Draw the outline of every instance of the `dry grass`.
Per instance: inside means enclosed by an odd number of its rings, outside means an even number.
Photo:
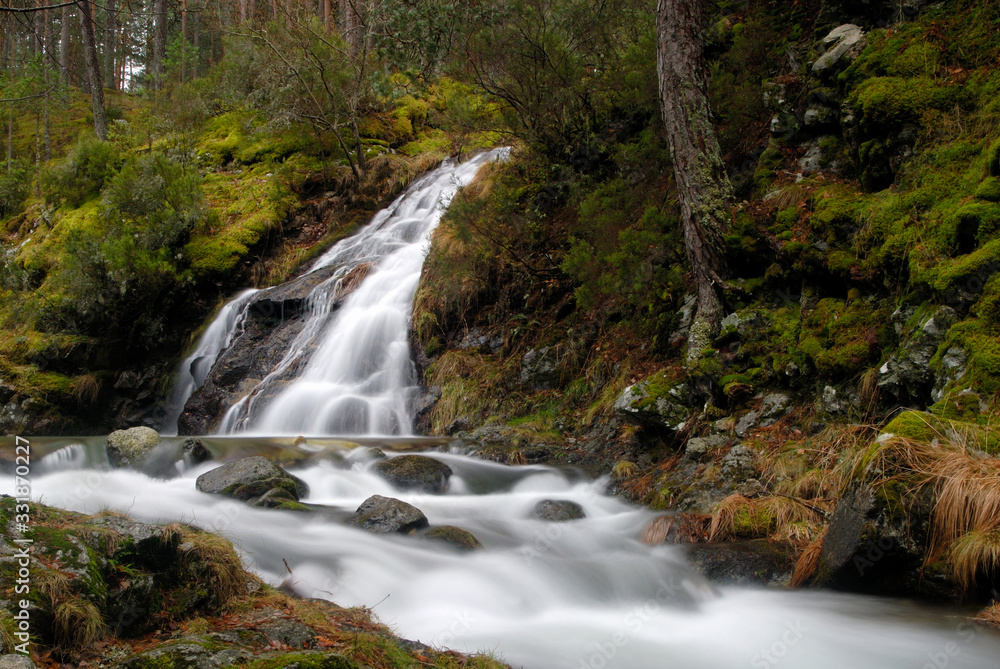
[[[660,545],[673,535],[672,543],[700,543],[707,540],[707,531],[710,520],[709,515],[685,514],[659,516],[649,523],[640,536],[640,542],[649,545]]]
[[[102,386],[100,379],[93,374],[87,374],[77,378],[73,385],[73,396],[80,405],[87,406],[94,404],[97,400],[100,394]]]
[[[995,602],[978,614],[975,619],[997,629],[1000,629],[1000,603]]]
[[[246,593],[252,578],[244,568],[242,561],[232,544],[228,540],[215,535],[192,530],[184,531],[183,542],[180,547],[184,558],[192,563],[197,562],[202,570],[207,571],[208,586],[220,607],[225,607],[232,600]]]
[[[795,565],[790,584],[791,588],[796,588],[800,587],[810,580],[818,569],[822,552],[823,543],[826,533],[825,529],[823,532],[807,545],[800,555]]]
[[[634,462],[623,460],[616,463],[613,468],[612,473],[613,477],[617,480],[622,480],[634,476],[638,471],[638,467]]]
[[[106,634],[107,629],[100,612],[94,604],[82,598],[70,598],[57,605],[53,611],[53,631],[55,642],[61,650],[80,650],[88,648],[95,642]]]
[[[709,541],[721,538],[732,539],[740,537],[763,537],[771,535],[780,535],[791,540],[801,540],[810,534],[810,528],[823,520],[824,509],[815,504],[784,496],[767,496],[754,499],[749,499],[737,493],[722,500],[713,514],[709,534]],[[795,525],[806,525],[805,531]]]

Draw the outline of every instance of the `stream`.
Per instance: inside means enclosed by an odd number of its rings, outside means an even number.
[[[274,586],[284,582],[302,596],[327,598],[343,606],[366,605],[403,637],[462,651],[491,651],[515,667],[542,669],[788,667],[806,669],[926,669],[996,667],[1000,642],[994,633],[966,622],[967,611],[822,591],[716,587],[703,580],[686,562],[682,546],[643,546],[637,536],[655,514],[603,494],[606,479],[592,480],[577,469],[542,466],[511,467],[477,459],[436,439],[311,440],[298,450],[287,440],[213,437],[203,440],[222,460],[253,454],[302,458],[291,470],[307,482],[311,492],[304,501],[332,506],[348,515],[371,494],[399,497],[423,510],[432,525],[456,525],[473,532],[485,548],[469,554],[413,537],[370,534],[326,515],[260,509],[195,490],[195,477],[219,465],[213,461],[180,472],[178,478],[158,481],[136,471],[106,469],[102,437],[84,439],[32,438],[32,452],[50,454],[33,466],[33,498],[48,504],[90,514],[110,507],[147,521],[193,523],[229,537],[241,548],[247,565]],[[358,443],[408,451],[425,448],[455,470],[448,493],[439,496],[399,491],[369,470],[372,463]],[[573,500],[585,508],[585,519],[563,523],[535,520],[531,509],[542,499]],[[2,477],[0,493],[13,494],[13,477]],[[165,440],[165,448],[177,449],[180,440]]]

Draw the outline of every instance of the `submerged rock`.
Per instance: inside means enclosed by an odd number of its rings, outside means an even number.
[[[427,456],[417,455],[405,455],[381,460],[371,469],[396,487],[405,490],[418,490],[433,494],[439,494],[446,491],[452,471],[446,464]]]
[[[697,544],[690,548],[687,555],[694,569],[711,581],[725,585],[766,585],[785,586],[790,579],[794,564],[793,551],[790,546],[778,545],[762,539],[744,542],[719,544]]]
[[[585,518],[586,515],[581,505],[571,501],[565,500],[542,500],[535,505],[533,512],[536,517],[542,520],[556,522],[560,522]]]
[[[403,501],[393,498],[388,498],[378,495],[373,495],[364,501],[358,508],[353,517],[354,524],[359,527],[375,533],[383,534],[396,533],[407,533],[427,527],[429,523],[425,515],[417,508]]]
[[[308,494],[308,487],[304,482],[262,456],[252,456],[228,463],[199,476],[196,482],[197,489],[203,492],[228,496],[244,501],[255,501],[273,489],[278,488],[283,490],[295,501]]]
[[[426,539],[448,544],[455,548],[464,551],[470,551],[484,548],[479,541],[473,534],[463,529],[453,526],[440,526],[431,529],[422,536]]]
[[[137,466],[141,464],[157,445],[160,440],[158,433],[150,427],[135,427],[125,430],[119,430],[111,433],[106,440],[107,453],[110,464],[114,467]]]

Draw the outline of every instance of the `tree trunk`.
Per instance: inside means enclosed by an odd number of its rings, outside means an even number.
[[[113,90],[117,89],[115,83],[116,79],[115,74],[117,34],[117,0],[106,0],[105,13],[105,60],[104,79],[107,86]]]
[[[334,19],[334,12],[331,0],[322,0],[323,7],[324,25],[327,33],[332,33],[335,22]]]
[[[162,84],[167,35],[167,5],[166,0],[154,0],[153,56],[152,71],[153,85],[157,90]]]
[[[697,311],[689,334],[687,360],[689,368],[696,366],[704,349],[710,346],[722,316],[722,292],[726,270],[723,237],[730,216],[729,209],[732,187],[725,170],[707,99],[708,73],[703,51],[701,0],[658,0],[657,17],[658,47],[658,76],[662,112],[674,164],[675,177],[681,211],[681,226],[687,256],[697,290]]]
[[[97,53],[91,0],[77,0],[81,21],[81,34],[84,42],[85,58],[85,64],[90,83],[95,133],[100,140],[105,141],[107,137],[107,123],[105,111],[103,85],[101,74],[101,68]]]
[[[191,65],[191,76],[192,80],[198,78],[198,73],[200,58],[200,34],[202,14],[205,8],[201,7],[200,10],[195,12],[192,18],[193,26],[193,37],[192,41],[193,51],[193,55]]]
[[[70,12],[72,8],[68,5],[62,6],[61,19],[60,44],[60,72],[64,86],[69,87],[70,40],[70,27],[71,17]]]
[[[343,28],[342,32],[345,41],[348,45],[352,54],[355,55],[361,49],[363,37],[361,33],[362,23],[358,5],[361,0],[340,0],[341,10],[341,16],[343,23]]]
[[[187,81],[186,47],[187,45],[187,24],[188,0],[182,0],[181,25],[181,73],[180,77],[182,83]]]

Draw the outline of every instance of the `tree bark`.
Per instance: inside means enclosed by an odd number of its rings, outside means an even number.
[[[91,0],[77,0],[77,5],[80,11],[81,25],[81,34],[84,42],[85,58],[85,64],[90,83],[95,133],[100,140],[105,141],[107,137],[107,123],[105,109],[103,83],[101,75],[101,66],[97,54],[94,23]]]
[[[117,33],[117,0],[106,0],[105,13],[105,38],[104,42],[105,54],[104,52],[105,60],[104,79],[107,86],[113,90],[116,90],[116,76],[115,76]]]
[[[167,5],[166,0],[154,0],[153,56],[152,69],[153,87],[159,89],[162,84],[167,35]]]
[[[70,13],[71,7],[67,5],[62,7],[60,33],[60,72],[63,79],[63,85],[69,87],[70,40],[70,24],[71,18]]]
[[[187,82],[187,63],[186,65],[187,28],[188,0],[182,0],[181,23],[181,82]]]
[[[697,311],[692,323],[688,343],[687,362],[690,369],[700,361],[702,351],[710,346],[722,316],[722,292],[726,270],[723,235],[730,217],[729,204],[732,197],[732,187],[725,170],[708,103],[708,71],[703,49],[701,0],[657,0],[658,59],[657,68],[663,118],[673,159],[676,184],[681,211],[681,226],[686,252],[697,290]]]
[[[361,50],[363,38],[362,31],[362,19],[359,9],[358,4],[361,0],[340,0],[341,10],[341,14],[343,25],[342,33],[345,41],[348,45],[352,55],[355,55]]]

